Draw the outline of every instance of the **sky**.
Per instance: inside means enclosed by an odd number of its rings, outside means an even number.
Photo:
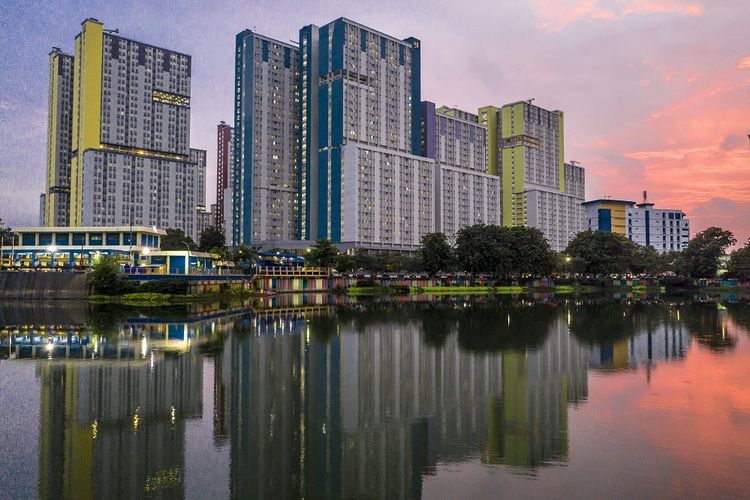
[[[321,25],[342,16],[400,38],[414,36],[422,41],[422,99],[471,111],[488,104],[498,105],[533,98],[536,105],[565,112],[565,157],[586,167],[586,199],[605,197],[640,201],[644,190],[656,207],[682,209],[690,217],[692,235],[711,225],[732,230],[741,244],[750,238],[750,37],[750,3],[746,0],[608,0],[338,1],[243,0],[234,2],[184,1],[66,1],[44,2],[4,0],[0,22],[0,215],[11,226],[37,224],[40,193],[44,190],[48,83],[48,54],[53,45],[71,53],[82,20],[91,16],[128,37],[192,55],[191,146],[208,150],[207,201],[215,200],[216,123],[232,121],[234,35],[246,27],[284,41],[298,39],[299,28],[308,24]]]

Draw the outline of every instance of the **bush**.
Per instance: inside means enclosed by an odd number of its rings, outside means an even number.
[[[401,285],[395,284],[390,286],[390,291],[392,294],[399,295],[408,295],[410,292],[410,287],[406,285]]]
[[[172,278],[145,282],[138,287],[138,293],[154,293],[176,295],[186,295],[188,292],[188,281],[181,279]]]
[[[661,278],[660,282],[664,286],[668,288],[695,288],[694,282],[691,278],[682,276],[668,276]]]
[[[356,287],[371,287],[375,286],[374,280],[371,278],[367,278],[363,279],[359,279],[356,283]]]
[[[117,256],[101,255],[93,265],[91,271],[87,277],[87,283],[91,286],[97,294],[106,295],[120,295],[133,292],[136,288],[134,284],[128,281],[124,274],[121,273],[119,261]]]

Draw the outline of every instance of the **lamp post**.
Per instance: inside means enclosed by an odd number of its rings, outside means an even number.
[[[144,246],[141,252],[141,257],[145,257],[149,256],[151,251],[150,247],[146,246],[145,248]]]
[[[55,252],[57,251],[57,247],[54,245],[50,245],[46,248],[51,254],[50,268],[51,267],[55,267],[56,263],[55,260]]]
[[[4,267],[4,257],[3,248],[5,236],[5,222],[1,217],[0,219],[0,268]]]
[[[187,241],[183,240],[183,244],[186,246],[187,252],[187,256],[185,262],[185,275],[189,274],[190,260],[190,247]]]

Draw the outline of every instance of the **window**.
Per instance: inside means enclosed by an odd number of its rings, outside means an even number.
[[[103,242],[103,237],[102,233],[90,233],[89,236],[89,245],[92,246],[101,246]]]
[[[109,246],[119,246],[120,244],[120,233],[107,233],[106,236],[106,244]]]
[[[85,234],[83,233],[73,233],[73,245],[77,246],[81,246],[85,245]]]
[[[65,245],[65,246],[69,245],[69,233],[57,233],[55,237],[55,244],[58,245]]]

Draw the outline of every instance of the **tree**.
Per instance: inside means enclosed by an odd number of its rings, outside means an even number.
[[[160,250],[185,250],[187,249],[194,250],[198,249],[195,243],[190,237],[186,235],[182,229],[176,228],[166,229],[166,235],[161,237]]]
[[[7,245],[11,245],[13,241],[13,235],[12,228],[4,226],[4,221],[0,217],[0,242],[3,246]]]
[[[527,227],[502,228],[507,234],[508,243],[512,251],[510,262],[509,274],[520,277],[522,275],[549,276],[555,266],[555,255],[540,229]]]
[[[440,271],[446,271],[452,269],[454,262],[454,257],[453,250],[447,240],[445,234],[438,232],[428,233],[422,236],[421,242],[418,254],[421,259],[421,264],[424,270],[433,275]]]
[[[727,275],[731,277],[738,278],[744,280],[750,280],[750,238],[743,248],[734,251],[730,256],[727,267]]]
[[[207,252],[215,248],[224,248],[226,245],[225,236],[222,228],[215,226],[209,226],[201,232],[199,239],[199,244],[198,248],[200,251]]]
[[[623,236],[608,232],[587,230],[577,234],[567,247],[565,253],[572,258],[572,268],[577,272],[599,275],[622,273],[627,271],[631,259],[632,243]]]
[[[307,257],[307,264],[316,267],[332,267],[336,264],[336,260],[339,253],[337,249],[329,239],[320,239],[311,247]]]
[[[677,265],[680,274],[694,278],[714,278],[717,273],[720,258],[725,254],[726,249],[735,244],[736,240],[732,232],[716,227],[710,227],[695,236],[688,244],[687,248],[681,252]]]
[[[252,261],[257,257],[258,249],[254,247],[249,247],[241,244],[235,248],[230,257],[237,267],[245,269],[249,268]]]
[[[465,271],[475,273],[487,272],[505,274],[510,268],[511,251],[505,240],[502,227],[482,224],[476,224],[460,229],[457,234],[455,254],[459,265]]]
[[[87,277],[88,284],[93,287],[96,293],[104,295],[118,295],[130,292],[135,288],[120,271],[120,265],[117,256],[111,255],[100,255],[92,266],[91,271]]]

